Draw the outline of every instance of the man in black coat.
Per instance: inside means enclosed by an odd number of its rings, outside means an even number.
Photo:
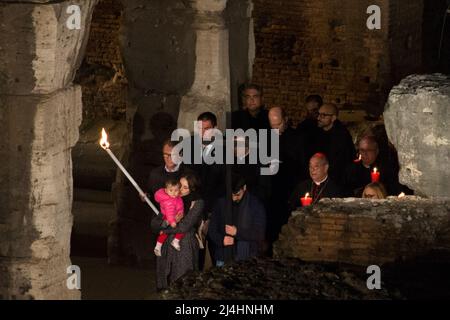
[[[355,150],[352,138],[350,134],[343,124],[338,119],[338,110],[336,105],[332,104],[325,104],[319,109],[318,122],[318,126],[320,129],[314,139],[314,153],[320,152],[325,154],[329,162],[329,172],[330,176],[336,183],[341,184],[343,183],[344,172],[348,164],[352,162],[355,158]]]
[[[305,101],[305,107],[307,112],[306,117],[301,123],[299,123],[296,129],[297,133],[305,138],[305,142],[306,154],[308,160],[314,153],[312,143],[314,138],[319,130],[317,117],[318,119],[319,108],[323,105],[323,101],[321,96],[317,95],[309,95]]]
[[[174,142],[170,140],[166,140],[163,145],[162,153],[163,152],[164,165],[154,168],[150,173],[147,185],[147,190],[149,190],[152,202],[156,204],[153,197],[155,192],[159,189],[164,187],[167,180],[170,179],[179,179],[182,174],[190,171],[185,164],[181,163],[176,163],[172,157],[172,151],[178,142]]]
[[[208,235],[210,240],[210,245],[214,245],[214,258],[216,266],[223,266],[225,262],[225,247],[231,247],[233,259],[235,261],[245,260],[258,255],[261,251],[261,244],[265,237],[266,218],[264,207],[257,197],[247,192],[245,180],[241,178],[233,180],[232,193],[232,215],[231,224],[226,224],[226,197],[220,198],[214,208],[209,227]]]
[[[256,161],[252,161],[252,154],[257,156],[258,152],[258,145],[251,138],[239,135],[234,137],[234,161],[231,167],[232,173],[236,176],[242,177],[246,182],[246,190],[257,197],[263,204],[266,207],[270,198],[271,188],[271,176],[262,174],[262,168],[267,167],[267,165],[262,164],[257,158]]]
[[[221,148],[224,155],[225,155],[224,144],[218,142],[214,143],[215,138],[213,130],[217,129],[217,118],[212,112],[202,112],[197,118],[197,122],[201,126],[198,131],[193,135],[198,134],[198,140],[199,146],[195,146],[194,141],[194,136],[191,136],[191,160],[188,166],[191,170],[195,172],[199,178],[201,183],[202,196],[205,202],[204,216],[204,220],[206,220],[212,211],[213,206],[216,200],[225,194],[225,171],[224,164],[207,162],[208,158],[212,160],[217,152],[216,148]],[[193,154],[196,152],[200,152],[196,159]],[[223,143],[225,138],[221,135]],[[194,160],[199,160],[199,163],[198,163]],[[219,134],[218,129],[216,134]]]
[[[305,152],[305,142],[303,136],[299,135],[295,130],[288,126],[288,118],[282,107],[272,107],[269,111],[269,121],[272,129],[277,129],[279,136],[279,156],[278,171],[271,176],[271,186],[272,190],[269,205],[267,220],[267,238],[270,246],[277,238],[282,226],[287,222],[289,215],[288,199],[297,182],[306,179],[307,175],[307,162]]]
[[[263,103],[262,88],[254,84],[248,84],[243,87],[242,93],[243,109],[233,112],[231,118],[232,122],[231,127],[234,129],[242,129],[245,131],[249,129],[254,129],[258,132],[259,129],[269,129],[270,127],[268,120],[268,111],[264,107]]]
[[[354,161],[348,165],[345,171],[344,184],[346,191],[349,196],[361,197],[364,189],[366,185],[372,182],[371,175],[375,167],[380,174],[379,180],[385,187],[388,195],[397,195],[404,190],[400,184],[398,178],[398,171],[395,165],[381,159],[379,149],[379,145],[375,137],[370,135],[361,138],[358,144],[358,150],[360,155],[360,159]]]
[[[332,198],[341,197],[344,195],[340,186],[334,182],[332,178],[328,176],[329,163],[325,155],[321,153],[317,153],[311,157],[309,164],[310,179],[305,180],[299,183],[294,190],[291,195],[289,202],[290,209],[293,210],[301,206],[300,198],[305,197],[307,192],[312,199],[312,205],[313,205],[323,198]]]

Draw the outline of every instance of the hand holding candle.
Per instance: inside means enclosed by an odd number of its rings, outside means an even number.
[[[307,193],[306,192],[305,197],[300,198],[302,206],[307,206],[311,205],[312,201],[312,199],[313,198],[309,197],[309,193]]]
[[[373,170],[373,172],[371,174],[371,182],[378,182],[380,178],[380,172],[378,172],[376,166]]]
[[[148,198],[147,196],[138,185],[136,182],[115,156],[109,148],[110,145],[107,139],[107,135],[105,130],[103,127],[102,132],[102,137],[99,143],[100,143],[101,147],[106,151],[119,168],[124,174],[139,193],[139,194],[158,216],[159,213],[158,210]]]

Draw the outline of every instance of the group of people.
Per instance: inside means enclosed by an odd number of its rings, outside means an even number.
[[[164,164],[150,172],[148,192],[160,206],[161,214],[152,218],[152,229],[157,237],[154,252],[157,257],[157,289],[163,289],[188,271],[202,269],[209,266],[221,266],[232,261],[245,260],[258,255],[271,255],[271,246],[277,239],[282,226],[287,222],[291,211],[301,206],[300,198],[309,193],[313,205],[323,198],[352,197],[380,198],[405,192],[412,192],[398,182],[398,163],[395,152],[389,146],[387,140],[371,134],[362,136],[357,142],[358,154],[355,149],[351,135],[342,122],[338,120],[339,113],[336,105],[329,103],[323,104],[321,96],[311,95],[306,100],[307,118],[294,129],[284,109],[278,106],[265,109],[262,88],[253,84],[248,84],[242,90],[242,108],[232,113],[231,120],[226,126],[233,129],[277,129],[279,148],[278,168],[273,175],[262,175],[260,169],[268,164],[249,162],[251,145],[245,138],[244,146],[234,145],[234,164],[211,164],[191,162],[187,163],[174,161],[172,151],[179,142],[169,140],[165,142],[162,149]],[[201,157],[214,152],[213,141],[207,130],[217,128],[217,118],[212,112],[204,112],[198,116],[197,121],[202,124],[199,134],[202,138]],[[372,173],[375,166],[379,174],[377,181],[373,181]]]

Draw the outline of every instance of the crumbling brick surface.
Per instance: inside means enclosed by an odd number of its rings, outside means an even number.
[[[421,199],[410,196],[408,200],[393,198],[386,200],[371,201],[364,199],[323,199],[317,206],[304,208],[294,212],[287,225],[283,227],[279,240],[274,244],[274,254],[278,257],[295,257],[307,261],[331,261],[362,265],[375,264],[379,265],[421,255],[436,247],[450,248],[450,244],[445,236],[450,224],[450,201],[446,199]]]
[[[421,26],[423,6],[423,1],[400,1],[380,0],[371,2],[328,0],[324,1],[290,0],[275,1],[265,0],[254,0],[254,10],[256,54],[253,69],[253,81],[264,86],[266,103],[286,106],[295,124],[303,117],[305,97],[311,94],[321,94],[326,102],[332,102],[345,109],[362,109],[375,114],[381,114],[389,89],[403,77],[418,70],[421,64]],[[369,30],[366,25],[367,17],[367,7],[372,4],[379,5],[381,9],[381,30]]]

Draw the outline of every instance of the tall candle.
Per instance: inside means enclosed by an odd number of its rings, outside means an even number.
[[[371,181],[374,182],[378,182],[380,178],[380,172],[378,172],[376,166],[373,170],[373,172],[371,174]]]
[[[307,193],[306,192],[305,197],[300,198],[302,206],[307,206],[311,205],[312,201],[312,199],[313,198],[309,197],[309,193]]]
[[[139,193],[142,197],[143,196],[145,201],[152,209],[157,215],[160,214],[158,210],[148,198],[147,196],[142,190],[136,182],[115,156],[109,148],[109,143],[107,139],[107,135],[105,130],[103,127],[102,132],[102,137],[100,141],[101,146],[109,155],[119,168],[124,174]]]

